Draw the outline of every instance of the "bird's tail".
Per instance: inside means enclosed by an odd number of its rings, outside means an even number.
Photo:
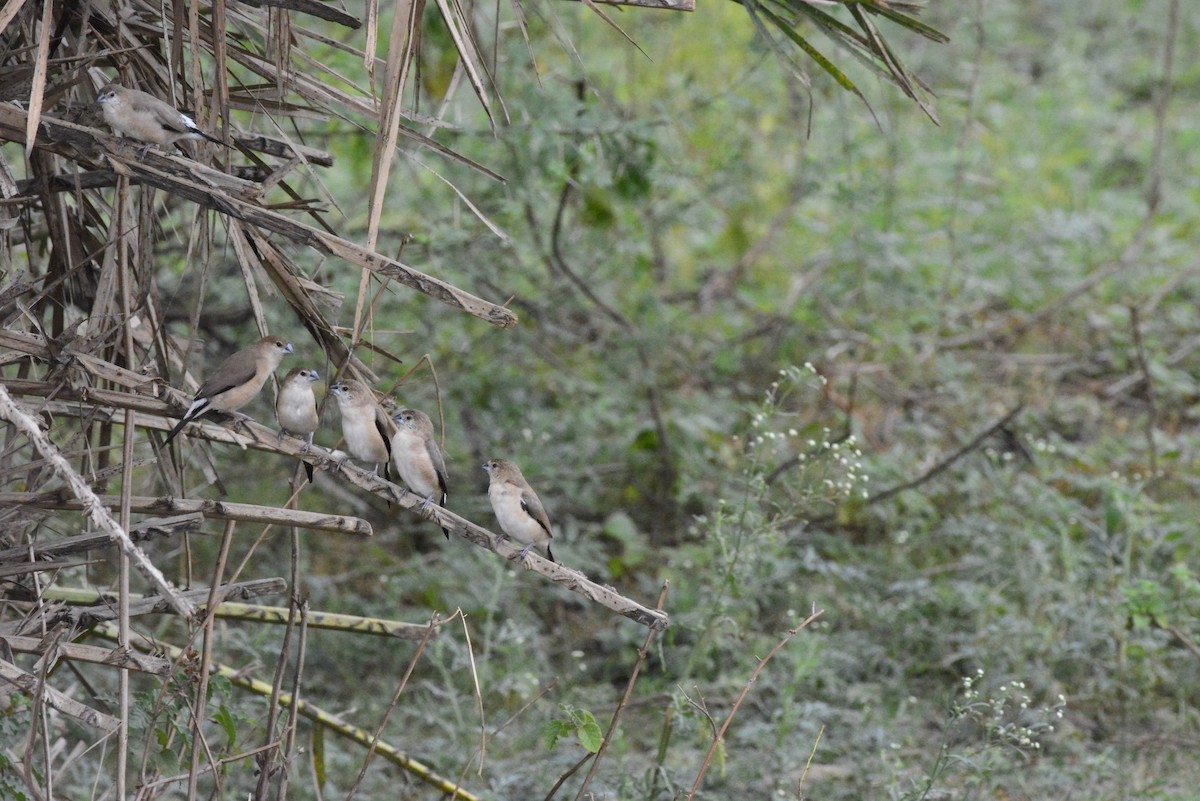
[[[211,406],[206,398],[195,401],[184,414],[176,425],[169,432],[164,443],[164,446],[168,445],[183,428],[185,425],[206,413]]]
[[[185,415],[169,432],[164,443],[164,446],[168,445],[190,420],[190,418]]]
[[[213,143],[221,145],[231,149],[233,149],[232,145],[228,144],[222,140],[211,135],[196,127],[193,132],[200,135],[205,139]]]

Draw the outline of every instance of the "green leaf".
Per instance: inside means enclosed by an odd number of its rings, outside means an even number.
[[[229,679],[218,674],[210,676],[208,685],[210,698],[214,695],[226,695],[231,694],[233,690],[233,686]]]
[[[1104,515],[1106,532],[1111,535],[1120,532],[1123,527],[1124,516],[1117,502],[1110,496],[1105,500],[1104,507]]]
[[[581,744],[588,752],[593,754],[598,752],[603,742],[603,733],[593,715],[589,712],[583,711],[585,718],[578,730],[578,736]]]
[[[570,727],[564,724],[564,722],[559,720],[553,720],[546,725],[543,731],[543,737],[545,741],[547,750],[553,749],[560,737],[569,732]]]
[[[862,6],[871,13],[883,16],[903,27],[918,33],[938,43],[946,43],[950,41],[950,37],[938,30],[910,16],[901,13],[882,5],[866,4]]]
[[[222,729],[227,739],[227,747],[230,751],[234,748],[237,734],[237,724],[236,715],[223,705],[220,705],[217,712],[214,714],[213,719]]]
[[[805,39],[797,34],[787,22],[767,8],[760,6],[758,10],[768,18],[778,29],[798,46],[813,60],[845,89],[859,95],[859,91],[853,82],[843,73],[834,66],[832,62],[821,53]]]

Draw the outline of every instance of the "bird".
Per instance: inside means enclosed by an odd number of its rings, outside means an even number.
[[[374,464],[376,475],[382,463],[384,478],[390,480],[391,439],[395,426],[380,407],[370,389],[358,380],[349,379],[329,388],[337,400],[341,414],[343,435],[348,453],[355,459]]]
[[[489,500],[503,532],[501,539],[512,538],[526,545],[519,553],[518,562],[524,562],[533,546],[544,547],[547,560],[555,562],[549,545],[553,537],[551,524],[540,499],[525,479],[517,465],[510,461],[494,458],[484,463],[483,467],[490,477],[488,492]]]
[[[97,97],[104,119],[113,130],[122,136],[132,138],[146,143],[139,154],[142,159],[153,145],[169,145],[180,140],[206,140],[226,146],[224,142],[199,129],[194,120],[176,109],[170,104],[146,92],[125,87],[115,83],[109,83],[101,89]]]
[[[391,440],[391,451],[399,476],[410,490],[426,498],[420,509],[424,512],[433,501],[444,507],[448,499],[447,479],[444,458],[435,438],[433,424],[429,417],[421,411],[413,409],[403,409],[392,417],[397,429]],[[443,527],[444,536],[449,539],[449,530]]]
[[[280,385],[275,404],[276,417],[281,429],[280,438],[285,432],[296,435],[307,435],[303,451],[307,453],[311,447],[315,431],[319,423],[313,386],[321,378],[315,369],[295,368],[286,375]],[[309,482],[313,481],[313,465],[307,462],[303,462]]]
[[[261,338],[258,342],[227,357],[200,387],[187,411],[168,434],[164,445],[169,443],[185,425],[214,409],[222,412],[233,413],[241,419],[251,419],[236,412],[254,397],[279,365],[283,357],[293,352],[292,344],[281,338],[267,335]]]

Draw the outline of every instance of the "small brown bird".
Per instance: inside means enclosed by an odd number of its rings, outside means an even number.
[[[555,562],[549,546],[553,536],[548,516],[538,497],[515,464],[506,460],[490,460],[482,465],[490,478],[488,493],[490,502],[504,535],[525,544],[519,555],[519,561],[524,562],[533,546],[544,547],[547,560]]]
[[[147,143],[140,152],[142,159],[153,145],[168,145],[181,140],[205,140],[224,145],[222,141],[200,130],[193,119],[157,97],[142,91],[111,83],[102,88],[97,98],[105,120],[117,134]]]
[[[304,452],[308,451],[312,444],[314,434],[319,424],[313,385],[320,377],[316,370],[312,369],[295,368],[288,373],[280,385],[275,404],[276,417],[281,428],[280,437],[285,433],[296,435],[307,435]],[[307,462],[303,462],[309,482],[313,481],[313,466]]]
[[[198,390],[192,403],[181,419],[169,433],[164,444],[168,444],[186,424],[198,418],[213,409],[234,414],[241,419],[251,419],[245,415],[237,414],[236,410],[242,407],[254,397],[279,365],[284,356],[293,352],[292,345],[281,338],[266,336],[253,345],[235,353],[224,360]]]
[[[395,426],[380,407],[370,389],[357,380],[350,379],[329,388],[336,398],[341,413],[343,435],[347,451],[352,458],[375,465],[375,473],[379,473],[379,464],[383,465],[383,475],[390,480],[391,439]]]
[[[432,501],[444,507],[448,497],[447,480],[444,459],[436,440],[432,421],[425,413],[414,409],[403,409],[392,418],[397,428],[391,440],[391,451],[399,476],[410,490],[426,498],[420,509],[426,510]],[[449,531],[443,527],[444,535],[449,539]]]

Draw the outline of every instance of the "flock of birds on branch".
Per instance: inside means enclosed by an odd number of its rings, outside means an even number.
[[[377,475],[382,464],[384,477],[390,479],[391,464],[410,491],[426,498],[420,509],[426,512],[430,504],[447,505],[448,491],[444,458],[436,440],[431,419],[419,410],[406,408],[389,417],[380,406],[371,388],[350,378],[330,387],[341,413],[343,437],[349,457],[374,465]],[[293,348],[287,340],[267,335],[254,344],[227,357],[199,388],[190,406],[165,439],[168,444],[187,424],[214,409],[247,420],[238,410],[255,397]],[[182,140],[207,140],[222,145],[222,141],[200,130],[193,119],[152,94],[110,83],[97,96],[105,120],[119,135],[143,142],[141,158],[155,145],[168,146]],[[518,558],[523,563],[532,547],[540,548],[551,561],[552,528],[544,507],[514,462],[495,458],[482,466],[491,478],[487,495],[504,535],[524,544]],[[295,368],[281,382],[274,407],[281,432],[306,437],[305,452],[310,447],[319,422],[313,384],[321,379],[315,369]],[[311,481],[313,466],[305,463]]]

